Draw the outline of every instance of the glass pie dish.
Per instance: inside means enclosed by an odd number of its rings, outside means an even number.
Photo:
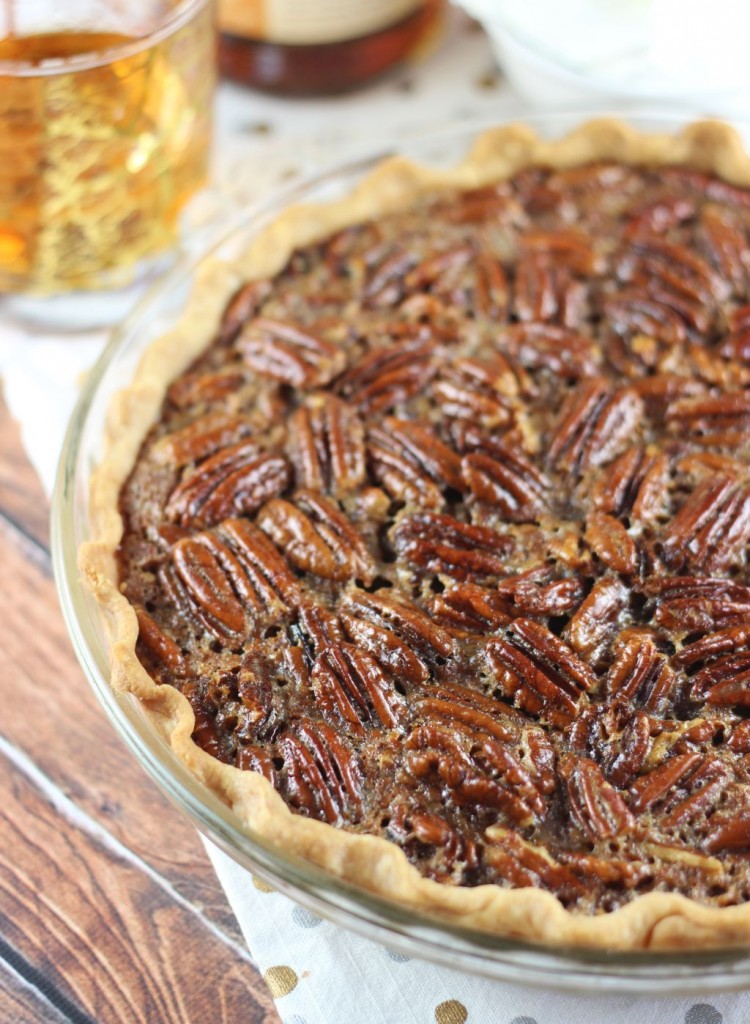
[[[741,988],[750,982],[750,961],[743,951],[664,954],[651,951],[630,954],[534,945],[469,928],[397,904],[340,880],[304,860],[292,856],[242,825],[236,816],[193,777],[173,753],[134,698],[114,692],[109,681],[109,640],[97,603],[79,581],[77,550],[92,537],[92,513],[89,497],[91,475],[100,459],[109,407],[115,396],[131,379],[147,346],[172,328],[181,315],[195,279],[207,259],[225,261],[236,258],[263,229],[291,204],[333,200],[349,193],[390,151],[386,148],[355,163],[322,174],[249,211],[238,227],[207,252],[176,270],[154,289],[115,335],[88,378],[65,441],[53,506],[53,558],[63,609],[79,659],[109,717],[135,755],[168,796],[217,845],[249,871],[326,918],[406,953],[497,979],[575,990],[668,993]],[[483,125],[472,125],[398,146],[401,153],[427,166],[449,166],[459,161]],[[541,137],[561,137],[582,121],[580,114],[529,119]],[[628,119],[639,132],[673,132],[685,123],[671,117],[638,117]],[[750,140],[749,129],[737,126],[746,143]]]

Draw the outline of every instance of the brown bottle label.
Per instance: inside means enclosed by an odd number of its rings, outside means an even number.
[[[235,36],[291,45],[312,45],[338,42],[372,34],[398,22],[420,7],[424,0],[219,0],[219,25],[221,30]]]

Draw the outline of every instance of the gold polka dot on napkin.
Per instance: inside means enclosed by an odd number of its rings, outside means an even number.
[[[468,1016],[468,1012],[465,1006],[457,1000],[449,1000],[439,1004],[435,1009],[435,1018],[436,1024],[464,1024]]]
[[[274,999],[279,999],[289,994],[296,986],[298,982],[298,977],[295,971],[291,967],[282,965],[269,967],[264,973],[263,977]]]

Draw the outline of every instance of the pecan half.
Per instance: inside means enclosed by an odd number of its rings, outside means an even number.
[[[606,682],[607,695],[642,707],[654,714],[666,714],[674,705],[680,694],[679,681],[677,675],[665,656],[660,653],[652,636],[641,631],[623,632],[614,649],[615,659],[609,671]]]
[[[746,625],[750,618],[750,588],[737,584],[725,579],[686,577],[650,578],[643,582],[644,593],[656,597],[654,621],[661,626],[681,634],[698,633],[712,633],[718,630]]]
[[[608,192],[619,197],[630,192],[637,182],[634,171],[631,167],[611,161],[601,161],[554,171],[549,177],[547,183],[548,187],[563,193],[572,193],[580,202],[583,196],[593,197],[593,201],[600,207],[606,201],[604,197]]]
[[[243,329],[237,343],[247,366],[260,375],[300,388],[317,388],[329,383],[345,369],[347,360],[344,350],[338,345],[315,333],[308,328],[294,322],[277,320],[266,317],[259,317],[249,322]]]
[[[183,656],[179,646],[161,627],[151,615],[142,606],[136,606],[135,610],[139,628],[138,641],[147,648],[150,653],[174,672],[179,674],[184,670]]]
[[[435,211],[452,223],[459,224],[472,224],[487,220],[494,222],[501,222],[507,219],[515,220],[522,215],[522,211],[507,182],[501,182],[497,184],[484,186],[464,191],[448,199],[441,200],[436,204]]]
[[[508,600],[496,592],[473,583],[466,582],[461,584],[454,584],[433,599],[431,603],[432,614],[441,621],[452,627],[474,633],[483,633],[492,631],[507,624],[511,618]]]
[[[250,282],[240,287],[231,298],[223,313],[219,331],[220,340],[225,343],[233,340],[245,324],[257,314],[263,302],[270,294],[272,287],[268,280]]]
[[[669,458],[663,453],[649,457],[642,446],[632,446],[599,473],[591,489],[593,503],[601,512],[620,517],[624,516],[644,522],[649,522],[663,517],[669,509]]]
[[[407,704],[372,656],[348,643],[340,643],[326,648],[317,658],[311,672],[311,683],[320,712],[335,724],[342,722],[355,735],[363,735],[365,724],[376,724],[389,729],[396,728],[404,722],[408,713]]]
[[[597,761],[608,781],[618,788],[623,788],[634,780],[642,771],[651,751],[652,743],[652,733],[656,727],[653,719],[642,711],[634,709],[629,703],[615,699],[608,705],[595,705],[586,709],[571,726],[568,733],[572,748]]]
[[[667,828],[678,826],[702,817],[714,807],[718,795],[726,787],[728,770],[718,758],[703,755],[699,762],[680,781],[679,787],[674,788],[665,801],[662,816],[662,824]]]
[[[166,517],[184,527],[205,527],[214,525],[229,517],[253,513],[267,501],[282,492],[290,484],[291,472],[285,457],[277,453],[261,451],[253,441],[245,441],[220,450],[192,469],[186,472],[171,493],[165,507]]]
[[[563,636],[572,649],[580,656],[592,664],[596,663],[606,649],[612,637],[613,626],[627,607],[629,592],[623,583],[616,579],[602,579],[597,582],[566,626]]]
[[[603,380],[593,379],[580,383],[565,401],[558,424],[549,441],[547,458],[550,465],[569,473],[581,474],[590,466],[602,466],[618,455],[632,438],[642,420],[644,403],[631,388],[612,390]]]
[[[594,276],[604,270],[604,260],[595,250],[590,236],[574,229],[559,229],[554,231],[531,231],[524,233],[520,239],[521,250],[539,255],[559,262],[576,273],[586,277]]]
[[[403,247],[397,244],[377,253],[374,260],[369,260],[369,267],[362,294],[365,305],[372,308],[383,308],[396,305],[406,292],[406,275],[416,261],[416,257]]]
[[[581,758],[565,753],[559,760],[559,772],[564,784],[571,819],[576,827],[592,840],[609,839],[630,831],[634,824],[634,818],[624,800],[614,787],[605,780],[599,767],[590,758]]]
[[[692,679],[692,695],[695,700],[702,701],[712,705],[743,707],[750,706],[750,652],[745,651],[726,655],[716,660],[710,665],[700,670]]]
[[[516,360],[525,368],[531,370],[546,370],[567,379],[575,380],[596,374],[599,363],[599,355],[591,338],[564,327],[545,323],[530,322],[512,325],[502,329],[499,334],[497,344],[500,351]]]
[[[225,401],[246,383],[246,375],[242,367],[233,364],[214,372],[197,372],[179,378],[170,385],[167,394],[168,401],[180,409],[187,409],[196,405],[208,406]]]
[[[702,482],[688,498],[666,528],[662,545],[665,560],[670,567],[676,570],[687,568],[700,573],[712,574],[725,571],[750,539],[750,485],[737,485],[731,477],[718,476]]]
[[[372,350],[351,366],[338,382],[338,392],[348,399],[365,414],[372,415],[400,405],[421,392],[438,370],[435,342],[418,339],[407,339],[394,346]]]
[[[461,489],[463,485],[460,460],[457,454],[428,429],[411,421],[388,416],[384,419],[382,427],[372,427],[367,433],[367,452],[373,476],[393,498],[430,508],[440,508],[444,503],[443,491],[447,488]]]
[[[466,485],[477,500],[498,507],[505,519],[516,522],[534,521],[547,510],[551,481],[518,447],[477,430],[474,426],[467,426],[457,433],[458,446],[464,454],[461,460],[461,472]]]
[[[723,358],[736,361],[745,365],[750,361],[750,306],[744,305],[732,311],[728,319],[729,333],[722,341],[718,349],[719,353]]]
[[[296,607],[299,603],[300,597],[299,586],[285,559],[280,555],[260,530],[244,519],[231,519],[223,522],[219,528],[219,533],[228,540],[261,599],[267,604],[279,597],[289,608]]]
[[[478,700],[472,692],[460,687],[453,687],[448,691],[427,687],[417,705],[423,724],[417,725],[406,741],[408,771],[418,779],[427,780],[436,776],[451,793],[451,799],[460,806],[470,804],[497,809],[517,823],[530,823],[544,814],[545,806],[539,786],[539,773],[532,761],[527,768],[516,755],[514,748],[519,739],[518,730],[512,720],[497,720],[503,706],[497,702]],[[491,713],[484,710],[488,705]]]
[[[673,430],[683,435],[686,431],[694,442],[712,448],[725,446],[735,448],[746,443],[750,437],[750,395],[744,392],[726,392],[717,396],[702,396],[683,398],[670,403],[666,411],[666,421]]]
[[[164,569],[162,580],[178,605],[189,608],[203,626],[220,639],[243,635],[248,621],[272,619],[299,602],[298,584],[286,563],[258,529],[244,519],[230,519],[223,522],[216,533],[205,532],[179,541],[172,550],[171,569]]]
[[[247,417],[216,412],[210,412],[196,419],[187,425],[158,439],[151,449],[151,456],[161,464],[171,463],[179,469],[191,463],[195,463],[212,455],[222,449],[233,446],[252,433],[252,425]]]
[[[234,766],[241,770],[254,771],[266,778],[276,788],[279,784],[279,779],[269,751],[263,748],[249,745],[244,745],[238,750]]]
[[[441,881],[453,880],[460,882],[464,876],[476,870],[479,864],[479,854],[476,842],[467,835],[460,833],[439,815],[422,812],[414,812],[407,818],[402,827],[420,845],[433,848],[439,853],[442,867],[438,870],[432,869],[431,876]],[[398,812],[392,814],[389,832],[394,833],[398,816]]]
[[[529,619],[519,618],[511,623],[502,637],[494,637],[488,641],[486,651],[499,685],[506,696],[513,697],[531,714],[542,714],[558,723],[567,722],[579,713],[583,694],[596,686],[596,678],[589,667],[577,657],[567,645],[544,626]]]
[[[672,195],[667,192],[656,199],[631,209],[623,234],[627,239],[640,235],[659,235],[693,217],[696,210],[696,203],[693,198],[682,195]]]
[[[583,286],[562,267],[553,265],[541,255],[532,251],[522,255],[517,266],[514,293],[514,312],[521,322],[546,323],[559,322],[571,327],[570,321],[576,321],[574,310],[582,301]]]
[[[341,620],[347,636],[359,649],[374,658],[384,670],[396,678],[415,685],[425,682],[430,676],[429,667],[410,647],[405,641],[391,630],[374,622],[359,618],[347,612],[340,612]]]
[[[504,574],[505,556],[514,546],[513,539],[490,528],[463,523],[445,514],[424,512],[403,516],[392,530],[391,536],[396,551],[415,566],[435,572],[442,572],[459,579],[475,578],[479,580]]]
[[[592,551],[601,561],[615,572],[626,575],[634,573],[637,567],[638,553],[636,544],[623,525],[616,518],[597,512],[593,512],[587,517],[585,539]]]
[[[258,525],[274,542],[292,564],[303,571],[331,580],[344,581],[357,576],[369,581],[374,575],[374,566],[365,542],[349,520],[334,503],[313,491],[301,490],[294,495],[294,503],[281,499],[274,499],[264,506],[257,518]]]
[[[335,396],[321,393],[310,396],[305,405],[296,410],[289,422],[289,454],[295,469],[295,476],[298,487],[339,496],[355,491],[364,481],[366,473],[363,425],[355,410]]]
[[[354,590],[344,599],[341,619],[348,636],[377,660],[384,669],[398,679],[414,684],[424,683],[430,676],[431,667],[441,666],[454,649],[454,640],[442,627],[414,605],[402,598],[390,598]]]
[[[629,338],[635,335],[643,335],[657,340],[667,347],[679,345],[686,341],[686,327],[684,321],[675,309],[638,289],[626,289],[606,298],[604,304],[604,313],[615,332]]]
[[[296,725],[294,732],[284,736],[278,743],[279,752],[283,759],[283,782],[288,802],[301,813],[337,825],[346,822],[355,823],[363,814],[364,778],[358,759],[346,742],[326,723],[303,720]]]
[[[715,824],[705,841],[704,846],[709,853],[717,853],[722,851],[750,849],[750,822],[745,818],[724,820]]]
[[[697,237],[708,259],[725,282],[729,283],[736,292],[742,296],[746,294],[750,264],[750,250],[745,232],[728,210],[709,204],[702,208],[697,231]]]
[[[689,776],[703,760],[702,756],[699,752],[675,756],[637,780],[630,788],[630,809],[638,816],[663,800]]]
[[[509,305],[509,291],[507,279],[502,263],[491,254],[481,251],[476,255],[473,266],[475,283],[474,287],[473,304],[479,313],[496,323],[506,319]]]
[[[319,654],[332,644],[343,642],[345,638],[338,617],[319,604],[304,603],[299,607],[296,620],[289,628],[289,637],[303,652],[307,663],[311,665]]]
[[[578,607],[585,596],[586,591],[583,581],[575,575],[558,577],[556,568],[549,565],[541,565],[500,581],[497,586],[497,594],[508,602],[510,613],[514,616],[542,617],[547,616],[553,617],[563,615]]]
[[[240,635],[244,632],[246,620],[246,602],[253,613],[259,608],[251,587],[247,586],[240,566],[232,551],[214,535],[207,534],[201,537],[184,539],[175,546],[172,558],[177,575],[201,621],[214,633],[223,636]]]
[[[678,667],[690,668],[719,659],[726,655],[750,650],[750,626],[737,626],[711,633],[682,647],[673,657],[673,663]]]
[[[432,392],[439,403],[444,416],[468,421],[489,428],[507,427],[513,420],[513,413],[507,399],[516,395],[519,389],[517,376],[510,361],[497,352],[488,359],[468,358],[458,359],[444,366],[432,384]]]
[[[622,280],[639,283],[644,279],[654,277],[659,279],[667,289],[711,309],[715,307],[717,300],[724,300],[729,296],[730,287],[702,258],[685,246],[656,235],[631,238],[622,253],[617,264],[617,273]]]
[[[451,290],[456,284],[461,272],[472,259],[474,255],[474,246],[464,243],[458,243],[439,252],[429,254],[408,272],[405,277],[405,286],[408,291],[427,289],[439,295],[447,293],[450,295]]]
[[[484,832],[487,842],[483,853],[484,859],[497,873],[498,879],[519,888],[531,887],[548,889],[569,900],[585,891],[585,882],[574,875],[570,869],[551,856],[545,847],[535,845],[523,839],[514,831],[493,825]]]

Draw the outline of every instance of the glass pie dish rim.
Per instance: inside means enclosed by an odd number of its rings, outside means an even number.
[[[87,475],[95,459],[92,417],[103,417],[114,394],[127,382],[115,372],[124,360],[141,354],[153,337],[146,329],[151,315],[179,292],[204,262],[243,239],[245,244],[291,204],[355,181],[393,152],[443,150],[451,144],[461,146],[451,156],[461,155],[482,130],[510,121],[489,123],[485,120],[453,126],[394,146],[382,145],[362,157],[334,166],[277,191],[271,198],[247,208],[233,227],[180,263],[144,296],[127,319],[117,328],[87,378],[66,433],[52,502],[51,529],[53,566],[64,617],[79,660],[96,695],[117,732],[161,790],[214,843],[247,870],[327,919],[407,954],[492,978],[572,991],[637,992],[664,995],[738,989],[750,985],[750,950],[707,950],[690,953],[614,952],[565,947],[550,947],[467,928],[394,903],[333,876],[309,862],[280,851],[239,823],[232,811],[193,777],[159,736],[133,697],[116,693],[109,685],[107,642],[95,602],[78,580],[77,547],[87,537]],[[695,115],[616,111],[614,115],[645,131],[656,127],[673,131],[695,119]],[[600,112],[568,112],[512,119],[558,135]],[[742,130],[750,145],[750,126],[734,119],[727,122]]]

